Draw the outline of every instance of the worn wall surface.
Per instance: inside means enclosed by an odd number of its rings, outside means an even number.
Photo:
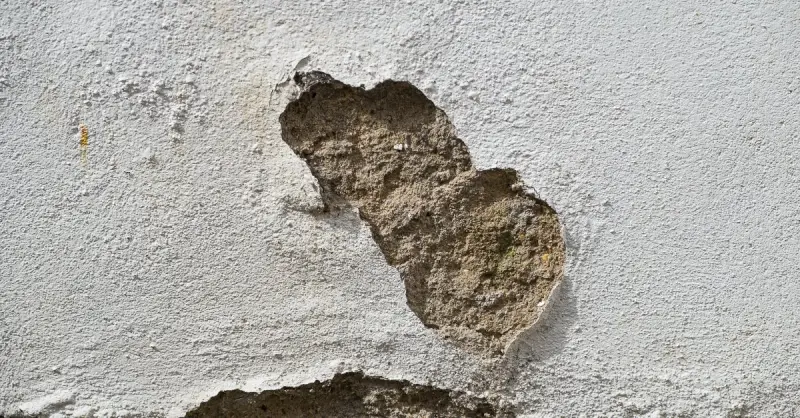
[[[538,1],[473,2],[261,1],[3,1],[0,9],[0,412],[73,416],[180,415],[223,389],[263,390],[327,379],[337,372],[359,370],[371,375],[502,396],[522,415],[787,416],[800,413],[800,284],[795,263],[800,257],[800,215],[797,204],[800,113],[800,3],[793,1]],[[510,167],[559,213],[568,245],[564,281],[545,318],[500,362],[488,362],[443,341],[408,309],[400,276],[384,259],[364,223],[354,214],[316,219],[305,210],[321,205],[313,176],[281,138],[278,117],[292,98],[291,74],[319,69],[344,82],[368,87],[386,79],[409,81],[449,115],[477,168]],[[81,124],[89,138],[81,146]]]

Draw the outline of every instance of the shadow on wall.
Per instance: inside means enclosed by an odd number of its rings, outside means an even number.
[[[579,309],[577,299],[574,293],[574,283],[567,273],[551,295],[548,305],[535,325],[520,333],[514,342],[508,347],[504,360],[506,367],[511,370],[517,370],[523,363],[543,361],[562,352],[569,341],[572,330],[578,318]],[[579,237],[564,230],[566,255],[574,264],[581,259],[583,245]]]
[[[515,341],[510,345],[506,352],[505,361],[509,367],[516,368],[521,363],[533,361],[543,361],[561,352],[569,341],[570,331],[576,320],[578,313],[578,306],[573,294],[573,285],[569,277],[564,277],[560,285],[556,288],[551,296],[549,307],[545,311],[535,325],[519,334]]]

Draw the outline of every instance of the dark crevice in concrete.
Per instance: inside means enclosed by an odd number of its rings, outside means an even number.
[[[482,398],[455,391],[450,391],[425,385],[418,385],[407,382],[366,376],[359,372],[336,374],[330,381],[312,383],[294,387],[287,387],[255,393],[234,390],[221,392],[188,413],[185,418],[221,418],[225,417],[248,418],[289,418],[322,417],[340,418],[378,417],[438,417],[445,418],[468,417],[514,417],[513,412]]]
[[[449,119],[418,89],[406,82],[386,81],[369,90],[344,84],[323,73],[297,74],[295,81],[304,91],[280,116],[283,139],[307,164],[321,185],[321,194],[327,210],[333,212],[348,206],[357,207],[387,261],[399,270],[405,282],[408,305],[424,323],[446,338],[471,351],[492,356],[501,354],[512,340],[536,321],[549,296],[562,277],[565,249],[559,220],[554,210],[543,201],[527,193],[516,171],[509,169],[477,170],[473,165],[466,145],[456,137]]]

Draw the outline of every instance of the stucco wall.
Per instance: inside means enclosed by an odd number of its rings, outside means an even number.
[[[4,0],[0,10],[0,410],[105,416],[154,413],[177,416],[224,388],[257,390],[311,382],[348,369],[450,388],[500,392],[525,415],[788,416],[800,413],[800,339],[800,282],[795,264],[800,257],[800,215],[797,204],[800,112],[800,2],[585,1],[426,2],[32,1]],[[384,79],[408,80],[448,113],[478,168],[511,167],[559,213],[568,244],[565,280],[546,318],[502,364],[489,364],[441,340],[409,311],[398,272],[388,265],[356,214],[321,220],[296,209],[320,204],[309,170],[281,139],[278,116],[292,98],[287,79],[297,70],[320,69],[349,84],[370,86]],[[88,129],[88,147],[80,147],[80,124]]]

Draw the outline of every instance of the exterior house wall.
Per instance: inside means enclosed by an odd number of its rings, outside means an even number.
[[[800,2],[512,1],[369,2],[365,1],[4,1],[0,6],[0,412],[72,416],[181,415],[223,389],[258,391],[324,380],[345,371],[485,394],[499,394],[523,416],[726,416],[791,416],[799,413],[800,359],[797,355],[800,315],[798,176],[800,113]],[[354,212],[320,220],[307,212],[321,204],[315,178],[282,139],[279,116],[296,94],[291,78],[297,71],[321,70],[346,83],[370,87],[386,79],[409,81],[447,114],[478,169],[509,168],[557,212],[565,232],[566,258],[564,280],[542,319],[502,361],[487,361],[443,340],[408,308],[400,273],[386,262],[366,225]]]

